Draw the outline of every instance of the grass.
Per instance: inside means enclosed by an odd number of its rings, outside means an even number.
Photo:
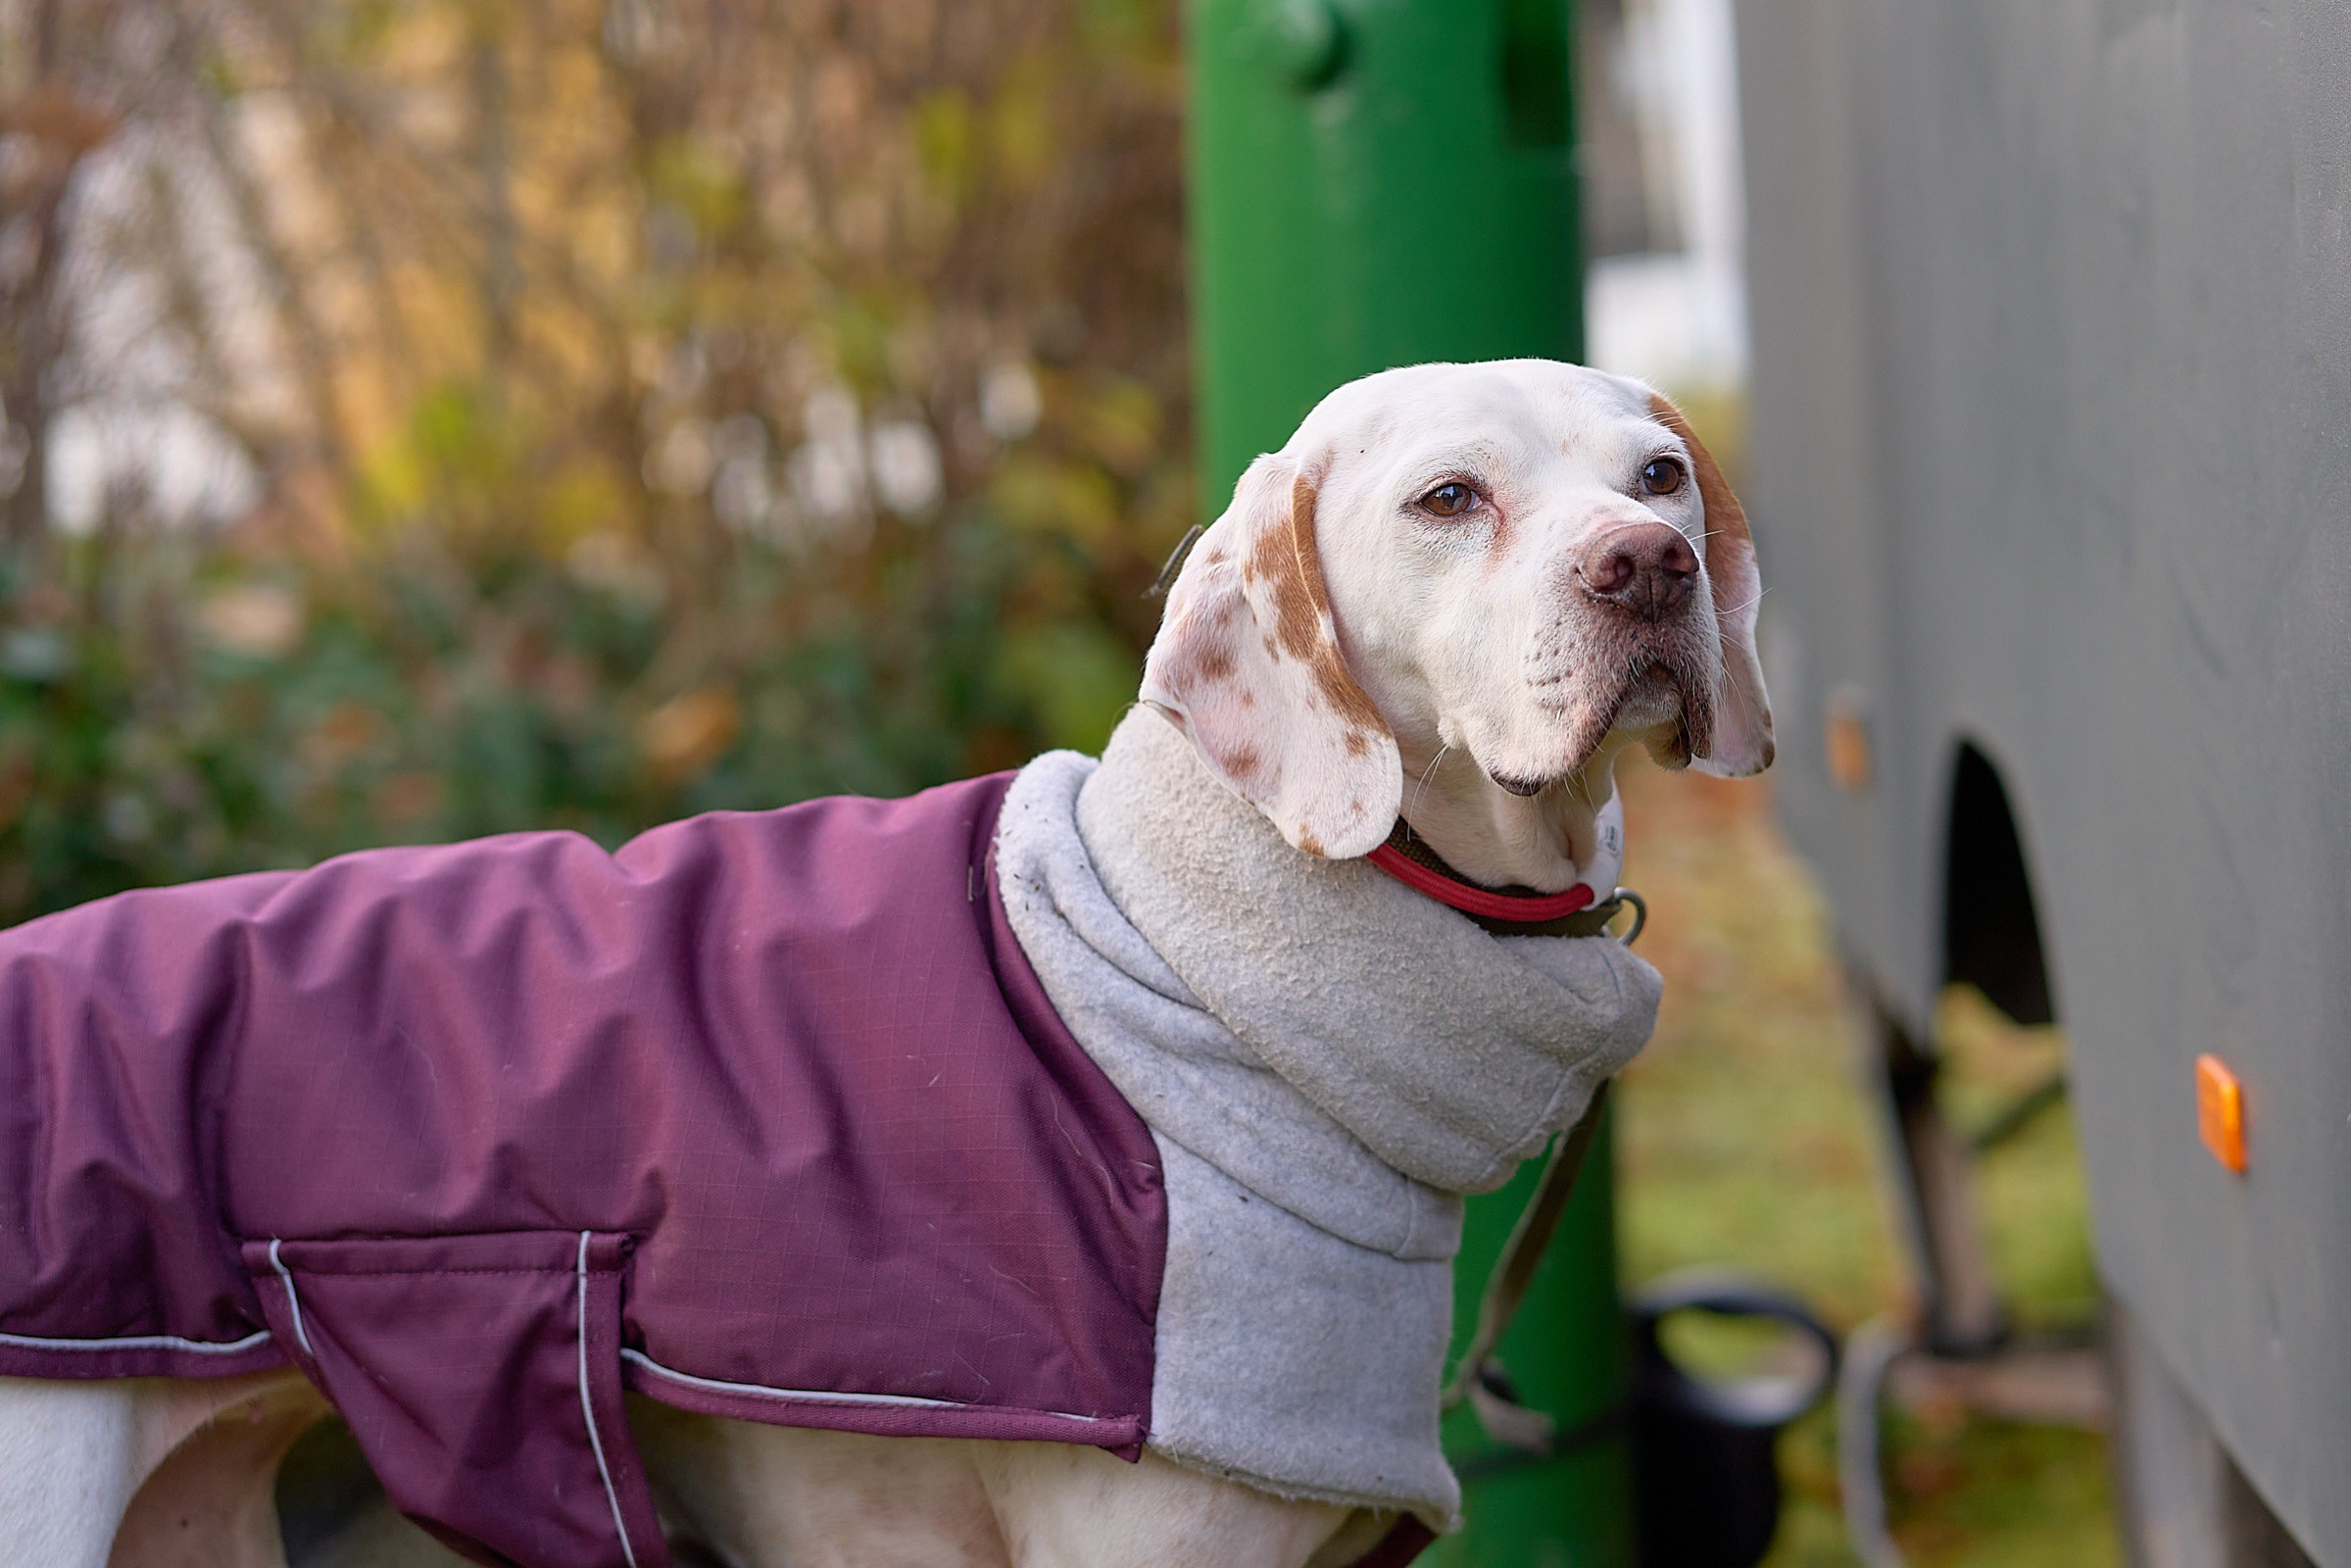
[[[1903,1266],[1880,1176],[1875,1130],[1853,1072],[1856,1032],[1841,996],[1823,895],[1774,827],[1766,786],[1665,773],[1636,759],[1624,767],[1631,849],[1627,879],[1649,899],[1654,915],[1640,947],[1668,978],[1656,1040],[1625,1076],[1619,1122],[1620,1224],[1628,1284],[1690,1263],[1731,1264],[1794,1288],[1838,1333],[1905,1301]],[[2120,1560],[2111,1520],[2103,1439],[2092,1432],[1993,1421],[1958,1408],[1921,1407],[1891,1415],[1886,1469],[1895,1534],[1913,1568],[2103,1568]],[[2070,1117],[2060,1105],[1983,1161],[1979,1196],[1990,1250],[2019,1324],[2049,1328],[2086,1321],[2097,1304],[2082,1187]],[[1945,997],[1935,1030],[1954,1067],[1946,1104],[1961,1126],[1973,1128],[2062,1061],[2063,1042],[2054,1030],[2018,1030],[1971,992]],[[1846,1568],[1855,1563],[1838,1518],[1833,1422],[1824,1408],[1785,1434],[1780,1450],[1789,1497],[1768,1568]]]

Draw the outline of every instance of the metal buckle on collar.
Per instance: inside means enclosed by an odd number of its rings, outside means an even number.
[[[1644,928],[1648,913],[1645,900],[1634,890],[1618,885],[1607,902],[1611,920],[1617,909],[1629,906],[1633,912],[1633,923],[1618,940],[1629,948],[1635,943]]]

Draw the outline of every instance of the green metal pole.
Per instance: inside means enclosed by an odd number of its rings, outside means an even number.
[[[1212,516],[1252,456],[1279,446],[1313,403],[1339,383],[1395,365],[1519,356],[1580,358],[1582,282],[1570,97],[1569,0],[1188,0],[1190,220],[1203,493]],[[1631,1568],[1630,1480],[1621,1439],[1606,1434],[1548,1460],[1515,1464],[1488,1445],[1463,1411],[1447,1422],[1447,1446],[1466,1481],[1468,1527],[1423,1558],[1444,1568]],[[1618,1409],[1626,1377],[1614,1269],[1609,1142],[1603,1135],[1500,1357],[1526,1397],[1572,1433]],[[1503,1192],[1472,1201],[1456,1282],[1456,1354],[1473,1318],[1477,1294],[1534,1179],[1531,1168]]]

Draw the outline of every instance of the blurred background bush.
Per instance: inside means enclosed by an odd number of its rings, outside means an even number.
[[[1126,701],[1156,612],[1139,594],[1191,517],[1175,17],[1150,0],[6,0],[0,27],[0,922],[136,884],[305,861],[359,844],[570,825],[608,841],[700,808],[764,806],[834,789],[888,794],[1101,739]]]

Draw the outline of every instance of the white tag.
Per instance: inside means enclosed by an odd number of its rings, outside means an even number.
[[[1622,872],[1625,831],[1621,793],[1614,793],[1597,813],[1595,850],[1590,864],[1580,868],[1576,881],[1591,892],[1592,904],[1602,904],[1614,896]]]

